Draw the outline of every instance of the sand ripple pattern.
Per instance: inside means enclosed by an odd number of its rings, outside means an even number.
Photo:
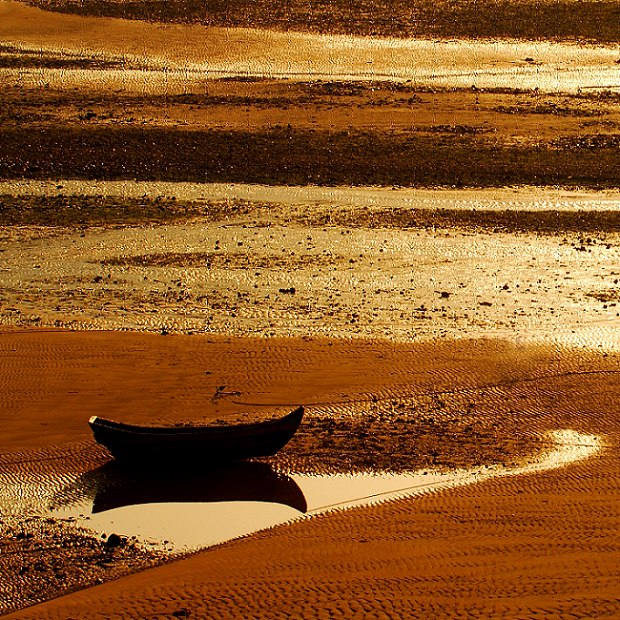
[[[163,345],[170,363],[158,369],[169,382],[176,363],[187,378],[190,374],[180,351],[204,364],[215,355],[230,372],[242,359],[249,369],[240,390],[248,400],[270,397],[284,403],[303,387],[316,396],[309,415],[318,423],[324,416],[345,423],[357,422],[353,402],[362,407],[360,418],[382,418],[393,429],[402,413],[397,398],[401,390],[406,414],[426,420],[427,431],[448,419],[462,422],[454,437],[440,432],[437,457],[471,453],[467,426],[474,423],[488,434],[488,445],[506,445],[562,428],[600,436],[601,450],[592,458],[554,470],[483,480],[477,484],[346,511],[339,510],[232,542],[185,560],[87,590],[14,614],[14,618],[132,618],[161,617],[234,618],[326,618],[338,616],[356,618],[537,618],[614,617],[620,613],[617,592],[620,545],[616,536],[620,522],[618,448],[620,437],[617,390],[620,361],[615,354],[575,348],[482,341],[405,345],[371,342],[245,341],[246,349],[234,349],[234,341],[128,333],[121,340],[125,357],[139,351],[148,370],[153,360],[162,360]],[[98,334],[83,333],[71,346],[92,356],[100,342]],[[304,358],[304,374],[298,378],[293,359]],[[24,334],[15,334],[3,342],[17,344]],[[114,356],[113,340],[108,340],[106,359]],[[41,334],[50,346],[58,334]],[[361,444],[372,455],[371,437]],[[303,452],[305,438],[290,450]],[[468,403],[473,403],[475,413],[467,414]],[[188,391],[200,389],[189,381]],[[222,374],[212,380],[225,382]]]
[[[206,217],[212,203],[187,206],[188,222],[118,229],[117,221],[80,231],[50,228],[46,237],[38,226],[6,226],[0,236],[2,300],[0,324],[11,325],[272,336],[372,337],[403,341],[488,335],[619,349],[620,284],[616,267],[620,258],[620,222],[613,198],[590,199],[573,196],[568,210],[549,209],[543,196],[538,209],[518,211],[509,195],[498,201],[489,195],[490,207],[478,212],[477,201],[439,195],[435,207],[400,208],[381,206],[381,191],[374,207],[325,204],[307,205],[244,203],[238,208],[224,209],[222,201],[211,206],[218,212]],[[458,205],[445,211],[440,205],[447,200]],[[526,191],[519,200],[537,202]],[[73,196],[73,217],[80,209]],[[106,197],[102,207],[115,201]]]
[[[280,528],[184,561],[182,572],[171,566],[125,579],[122,592],[110,585],[14,616],[22,618],[143,618],[154,610],[166,617],[176,617],[183,610],[196,617],[306,618],[311,617],[392,618],[538,618],[615,617],[620,609],[615,593],[619,548],[616,541],[600,534],[617,528],[618,512],[609,508],[616,504],[616,485],[604,474],[610,465],[609,456],[600,456],[595,462],[533,476],[496,480],[411,501],[403,500],[315,518],[286,527],[286,545],[279,542],[284,533]],[[588,501],[592,475],[597,485],[597,502]]]

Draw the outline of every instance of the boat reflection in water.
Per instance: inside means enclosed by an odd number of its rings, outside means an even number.
[[[113,533],[136,539],[141,543],[156,549],[178,552],[203,548],[282,523],[303,515],[308,510],[304,494],[295,480],[264,462],[235,462],[203,470],[173,469],[134,469],[113,461],[97,469],[83,474],[54,498],[52,505],[52,514],[58,517],[75,519],[79,525],[99,535]]]
[[[366,504],[406,490],[428,488],[446,479],[442,474],[407,472],[396,474],[385,472],[370,473],[288,474],[277,471],[268,462],[241,461],[198,469],[178,468],[137,468],[111,460],[103,466],[83,474],[54,498],[53,513],[57,516],[74,518],[82,526],[98,534],[113,532],[173,553],[205,548],[310,514],[332,509]]]
[[[96,490],[93,501],[92,513],[94,514],[127,506],[162,503],[260,502],[265,502],[286,505],[302,513],[306,512],[307,506],[303,493],[295,481],[286,475],[275,471],[270,464],[258,462],[234,462],[204,471],[170,470],[153,472],[126,468],[113,461],[88,474],[96,480]]]
[[[561,429],[550,434],[553,447],[524,465],[516,467],[486,466],[469,470],[442,471],[370,472],[337,472],[317,474],[293,472],[282,474],[266,462],[239,462],[204,470],[126,469],[114,461],[80,476],[53,496],[50,508],[52,516],[71,517],[79,525],[99,535],[114,532],[173,553],[204,548],[308,515],[425,493],[483,481],[493,477],[543,472],[590,456],[600,449],[599,437]],[[12,503],[24,493],[23,481],[11,493]],[[35,491],[46,486],[39,479]]]

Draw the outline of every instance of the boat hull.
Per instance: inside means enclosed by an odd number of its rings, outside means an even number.
[[[192,462],[222,462],[274,455],[289,442],[297,430],[302,420],[304,411],[303,407],[299,407],[284,417],[259,423],[223,426],[179,427],[153,427],[129,425],[93,416],[89,421],[95,440],[108,449],[115,459],[125,462],[170,465]]]

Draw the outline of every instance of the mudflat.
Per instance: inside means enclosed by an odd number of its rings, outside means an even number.
[[[0,612],[12,618],[598,618],[619,616],[618,379],[619,251],[617,6],[613,3],[395,3],[315,6],[292,2],[267,12],[262,1],[234,9],[175,1],[133,4],[86,0],[78,5],[0,2],[0,413]],[[188,554],[117,533],[115,521],[97,530],[94,508],[112,513],[120,501],[102,507],[102,491],[136,480],[122,476],[87,428],[91,414],[144,424],[231,423],[277,416],[300,404],[307,406],[302,428],[278,455],[250,465],[270,483],[332,475],[349,481],[412,474],[435,482],[359,498],[355,509],[336,499],[304,513],[303,492],[294,496],[295,520]]]
[[[3,99],[0,174],[3,178],[59,178],[237,182],[277,184],[494,187],[516,184],[609,188],[617,186],[618,142],[617,50],[610,44],[566,41],[391,39],[139,21],[53,13],[15,2],[0,3],[2,46],[0,57],[0,87]]]
[[[565,428],[599,437],[597,455],[549,472],[487,479],[473,485],[348,511],[331,512],[232,542],[190,558],[63,597],[10,616],[28,618],[149,617],[154,615],[197,617],[305,617],[338,609],[354,617],[374,614],[451,617],[468,614],[536,617],[542,609],[560,616],[617,614],[616,577],[619,551],[615,534],[620,516],[616,489],[618,472],[617,355],[577,349],[476,340],[405,344],[360,340],[227,338],[201,336],[4,329],[1,338],[3,422],[3,474],[28,480],[38,472],[61,476],[69,471],[88,471],[107,459],[87,435],[86,420],[90,414],[115,415],[131,421],[203,419],[212,416],[234,419],[242,412],[263,413],[297,402],[308,403],[308,415],[299,433],[277,459],[281,466],[294,470],[377,471],[388,467],[445,469],[534,462],[550,442],[546,432]],[[71,562],[71,550],[85,546],[84,539],[44,537],[39,547],[16,535],[27,530],[5,531],[3,546],[14,553],[22,546],[23,590],[4,602],[5,610],[33,602],[31,577],[44,584],[46,598],[166,560],[128,548],[107,550],[105,568],[89,574],[87,562]],[[246,406],[224,399],[214,406],[210,397],[224,382]],[[3,553],[5,588],[10,589],[12,554]]]

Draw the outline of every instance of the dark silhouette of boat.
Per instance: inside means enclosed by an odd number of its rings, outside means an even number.
[[[133,425],[116,422],[94,416],[90,418],[89,423],[96,441],[106,447],[116,460],[149,466],[158,465],[167,466],[190,462],[199,464],[225,462],[273,455],[288,443],[297,430],[302,420],[304,408],[300,407],[283,417],[254,423],[220,426],[176,426],[156,427]]]
[[[113,461],[100,468],[94,475],[95,483],[92,513],[98,513],[125,506],[164,503],[263,502],[287,505],[303,513],[308,509],[305,496],[295,481],[286,474],[275,471],[269,463],[244,461],[229,463],[202,471],[171,470],[154,475],[149,471],[126,468],[120,463]]]

